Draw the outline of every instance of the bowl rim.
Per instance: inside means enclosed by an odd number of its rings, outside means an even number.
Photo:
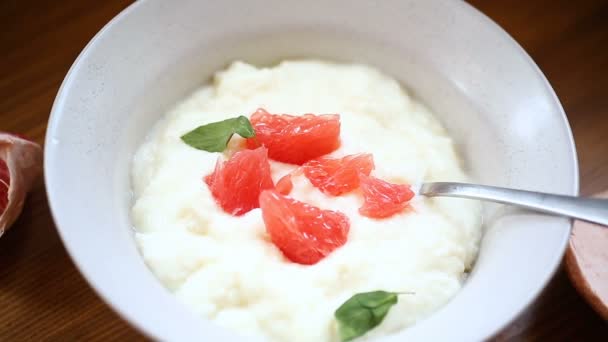
[[[567,132],[568,143],[572,157],[571,164],[573,170],[572,193],[568,195],[578,196],[580,191],[580,174],[578,156],[573,134],[569,121],[561,102],[547,78],[540,68],[534,61],[524,48],[504,29],[497,23],[485,14],[475,7],[467,2],[463,1],[459,4],[470,10],[483,21],[487,24],[488,28],[496,31],[506,39],[510,45],[514,47],[525,59],[542,81],[545,87],[555,103],[560,114],[560,118]],[[568,225],[568,231],[561,243],[559,257],[545,277],[536,291],[529,293],[525,304],[510,317],[497,327],[496,331],[491,335],[485,337],[488,339],[496,336],[511,324],[529,308],[546,288],[549,283],[554,277],[558,270],[566,252],[569,239],[573,228],[574,220],[570,219]]]
[[[79,54],[71,66],[60,86],[51,108],[44,144],[44,183],[51,215],[59,236],[71,260],[88,284],[101,299],[122,319],[138,331],[149,338],[155,338],[154,332],[136,316],[124,309],[122,304],[118,302],[100,285],[94,281],[92,276],[93,270],[76,258],[74,252],[77,247],[69,242],[66,231],[60,228],[54,196],[50,185],[52,181],[47,170],[50,166],[51,162],[48,151],[53,144],[53,140],[51,132],[55,131],[60,113],[63,108],[63,102],[68,95],[65,90],[73,80],[77,70],[103,35],[119,22],[125,19],[140,7],[149,2],[148,0],[140,0],[130,4],[115,16],[94,35]],[[562,126],[566,129],[569,152],[572,157],[571,163],[573,178],[568,186],[572,189],[570,195],[579,195],[580,187],[580,181],[578,156],[572,130],[562,105],[553,88],[539,67],[519,43],[497,23],[471,4],[461,1],[453,6],[460,6],[464,10],[479,18],[489,30],[494,30],[499,35],[525,59],[542,82],[559,112]],[[520,316],[526,310],[531,306],[555,275],[565,254],[572,229],[574,220],[570,219],[568,225],[568,230],[560,244],[560,252],[547,274],[536,291],[528,292],[528,297],[522,304],[519,310],[514,311],[512,315],[495,327],[495,331],[483,339],[489,339],[497,335]]]

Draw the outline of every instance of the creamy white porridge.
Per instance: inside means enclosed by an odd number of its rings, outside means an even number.
[[[225,213],[215,202],[202,178],[212,172],[220,154],[193,149],[179,138],[197,126],[241,115],[248,116],[261,106],[272,113],[339,113],[341,121],[341,147],[330,154],[337,157],[361,152],[372,153],[376,166],[372,175],[394,183],[415,183],[425,180],[466,180],[451,139],[426,107],[410,98],[397,82],[367,66],[331,64],[318,61],[292,61],[262,70],[238,61],[216,75],[212,84],[201,88],[173,109],[158,123],[135,155],[132,173],[134,200],[132,215],[138,245],[146,263],[163,284],[181,301],[201,316],[246,335],[255,335],[278,341],[337,341],[334,311],[354,293],[378,290],[415,293],[401,296],[380,325],[368,333],[364,338],[390,334],[423,319],[450,300],[461,287],[464,276],[476,257],[481,232],[479,204],[466,200],[413,198],[412,210],[381,220],[361,216],[358,211],[361,201],[359,193],[350,193],[337,197],[329,197],[318,190],[303,176],[293,178],[294,188],[290,196],[318,207],[341,211],[349,217],[351,225],[347,243],[314,265],[302,265],[288,261],[268,238],[259,208],[237,217]],[[270,161],[274,182],[297,166]],[[229,151],[238,148],[240,138],[235,136],[229,145]]]

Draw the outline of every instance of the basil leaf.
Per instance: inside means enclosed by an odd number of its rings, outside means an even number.
[[[383,291],[374,291],[370,292],[360,293],[356,294],[346,301],[336,310],[334,314],[338,324],[338,331],[341,341],[349,341],[355,338],[363,335],[381,323],[392,306],[398,302],[398,293]]]
[[[255,131],[250,122],[248,118],[244,116],[240,116],[236,118],[235,133],[239,135],[244,138],[251,138],[255,136]]]
[[[224,151],[229,141],[233,134],[237,134],[244,138],[250,138],[255,136],[255,132],[248,118],[243,115],[238,117],[229,119],[200,126],[193,130],[185,134],[181,137],[182,141],[194,148],[211,152],[220,152]]]

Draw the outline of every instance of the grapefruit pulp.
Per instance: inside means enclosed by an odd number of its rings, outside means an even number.
[[[247,139],[247,146],[251,149],[256,148],[261,145],[268,148],[268,154],[271,159],[281,162],[300,165],[311,159],[316,158],[336,150],[340,145],[340,116],[336,114],[317,115],[307,114],[299,116],[271,114],[263,109],[259,109],[251,115],[250,121],[256,133],[256,137]]]
[[[349,219],[341,212],[326,210],[310,205],[282,195],[273,190],[266,190],[260,194],[260,206],[266,230],[272,241],[288,259],[294,262],[307,265],[315,264],[336,249],[346,243],[350,225]]]
[[[0,159],[0,216],[4,211],[8,204],[8,195],[10,183],[10,173],[8,167],[6,163],[3,159]]]
[[[324,193],[329,195],[336,196],[349,192],[359,187],[359,174],[369,175],[374,167],[373,156],[370,154],[356,154],[338,158],[323,157],[309,161],[303,165],[304,174],[312,184]]]
[[[259,207],[259,195],[263,190],[273,188],[274,186],[271,176],[270,167],[266,148],[262,147],[253,150],[244,150],[237,152],[228,160],[223,162],[218,160],[214,172],[204,178],[217,204],[227,213],[237,216],[245,214],[251,210]]]
[[[409,185],[401,184],[393,184],[374,177],[363,174],[359,174],[360,180],[360,185],[364,199],[364,205],[358,209],[361,215],[372,218],[384,218],[389,217],[402,211],[409,206],[409,201],[415,196]]]

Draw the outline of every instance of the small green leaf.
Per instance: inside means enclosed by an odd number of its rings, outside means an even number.
[[[236,118],[237,123],[235,126],[235,133],[240,135],[241,137],[246,138],[250,138],[255,136],[255,131],[250,122],[248,118],[244,116],[240,116]]]
[[[387,314],[390,308],[398,302],[398,293],[383,291],[371,291],[373,292],[357,293],[345,302],[336,310],[334,314],[338,324],[338,331],[341,341],[349,341],[363,335],[381,323]]]
[[[243,115],[238,117],[229,119],[200,126],[182,136],[181,139],[187,144],[197,149],[212,152],[220,152],[224,151],[229,141],[233,134],[237,134],[244,138],[250,138],[255,136],[255,132],[248,118]]]

